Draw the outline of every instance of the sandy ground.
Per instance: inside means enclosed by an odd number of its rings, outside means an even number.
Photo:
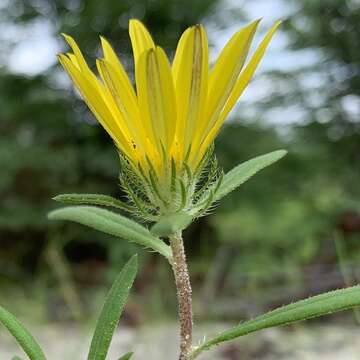
[[[321,359],[334,360],[360,360],[360,327],[350,326],[341,327],[332,325],[320,326],[316,325],[308,326],[299,325],[295,328],[270,329],[245,337],[241,340],[225,344],[202,355],[198,360],[237,360],[258,359],[277,360],[281,359],[302,360],[317,360]],[[131,360],[176,360],[178,335],[176,327],[171,325],[161,325],[161,326],[137,328],[119,328],[115,335],[107,359],[112,360],[117,360],[119,356],[130,350],[136,352]],[[84,329],[59,325],[48,325],[34,330],[34,335],[45,350],[48,360],[75,360],[86,359],[87,351],[90,341],[90,335]],[[25,356],[5,329],[1,329],[0,336],[0,360],[11,360],[12,356],[16,355],[20,356],[25,360]],[[214,327],[220,329],[224,327],[220,325],[200,326],[199,333],[214,331]]]

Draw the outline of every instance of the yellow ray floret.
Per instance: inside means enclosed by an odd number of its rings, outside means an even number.
[[[91,71],[75,41],[69,35],[64,35],[73,53],[59,54],[59,60],[68,73],[87,104],[98,120],[112,138],[118,148],[132,163],[146,173],[155,169],[156,175],[161,177],[169,173],[169,168],[174,162],[179,170],[185,161],[191,169],[195,170],[215,138],[225,119],[250,81],[270,41],[280,22],[276,22],[267,33],[248,61],[246,60],[259,20],[254,21],[236,32],[223,49],[211,69],[209,71],[208,41],[205,29],[202,25],[192,26],[185,31],[180,39],[171,65],[163,49],[156,45],[144,25],[139,20],[130,20],[129,30],[134,56],[136,91],[116,54],[107,40],[101,37],[103,58],[97,60],[98,77]]]

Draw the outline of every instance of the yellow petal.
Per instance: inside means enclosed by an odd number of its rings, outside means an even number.
[[[81,51],[75,41],[72,37],[68,35],[63,33],[63,36],[73,51],[76,59],[76,61],[80,69],[84,71],[91,71],[88,66],[83,56]]]
[[[121,79],[122,84],[126,87],[127,91],[132,98],[133,101],[136,102],[136,95],[134,89],[126,72],[118,57],[110,44],[104,37],[100,36],[103,51],[104,57],[105,60],[110,63],[112,67],[117,74],[118,78]]]
[[[83,74],[83,75],[87,77],[89,81],[93,82],[98,87],[101,92],[102,88],[102,87],[100,82],[95,75],[91,70],[87,64],[84,58],[80,49],[73,38],[72,37],[68,35],[63,33],[63,36],[73,51],[73,54],[68,53],[67,55],[71,61]]]
[[[270,42],[272,37],[277,29],[281,23],[281,21],[277,21],[266,34],[265,36],[252,56],[250,60],[240,74],[232,91],[220,115],[212,129],[210,130],[202,144],[199,154],[200,160],[206,150],[213,141],[217,134],[226,117],[235,104],[238,99],[248,84],[264,54],[266,49]]]
[[[142,53],[152,48],[152,49],[156,48],[154,42],[150,34],[144,25],[140,21],[135,19],[131,19],[129,23],[129,32],[133,50],[134,57],[135,69],[137,68],[137,63]]]
[[[140,120],[140,114],[137,103],[134,99],[127,85],[128,85],[116,70],[112,63],[104,59],[97,59],[97,66],[104,83],[115,103],[125,124],[124,125],[129,131],[136,145],[143,154],[145,154],[146,135]]]
[[[96,84],[92,83],[73,63],[66,55],[60,54],[58,57],[60,62],[69,74],[80,93],[90,109],[121,150],[129,156],[133,152],[128,139],[126,139],[124,135],[117,125],[116,121],[113,117],[102,97]]]
[[[206,129],[200,129],[199,134],[207,133],[209,129],[213,126],[224,106],[237,80],[241,70],[244,64],[255,32],[260,20],[256,20],[238,31],[233,36],[226,45],[219,56],[209,76],[209,84],[206,119],[208,119]]]
[[[168,153],[173,142],[176,118],[176,113],[175,96],[170,65],[164,51],[158,47],[155,50],[151,49],[147,51],[140,57],[138,65],[137,79],[139,107],[144,119],[148,122],[148,126],[160,154],[163,146]]]
[[[173,64],[173,73],[175,85],[178,116],[176,132],[176,138],[179,145],[181,156],[186,154],[192,142],[196,130],[200,128],[204,119],[204,113],[207,96],[208,68],[208,44],[206,34],[202,25],[197,25],[185,31],[180,40],[176,52]]]
[[[76,67],[80,70],[80,67],[76,57],[73,53],[66,53],[66,55]]]
[[[167,149],[171,148],[175,135],[176,124],[177,120],[177,113],[176,104],[175,89],[170,64],[167,56],[162,48],[157,46],[156,49],[156,56],[160,71],[161,94],[160,94],[163,100],[163,105],[164,123],[166,135],[166,139],[165,144]]]
[[[110,109],[114,112],[114,116],[119,120],[124,131],[135,143],[134,145],[142,152],[144,151],[142,144],[144,143],[139,136],[139,131],[141,132],[142,127],[140,122],[134,119],[139,117],[139,113],[137,107],[137,101],[135,92],[129,78],[116,54],[108,41],[104,37],[100,36],[104,57],[105,61],[109,64],[108,69],[100,64],[100,60],[97,60],[98,71],[106,85],[105,93],[106,91],[105,99]],[[131,116],[133,120],[129,120]]]
[[[194,35],[193,34],[193,28],[189,26],[184,32],[180,38],[177,47],[174,57],[172,65],[172,71],[174,79],[177,79],[179,76],[180,67],[183,60],[183,57],[185,52],[185,48],[189,41],[189,37]]]
[[[270,29],[265,36],[252,56],[250,60],[241,73],[231,94],[227,102],[221,115],[221,118],[225,118],[230,111],[233,107],[251,79],[254,73],[264,54],[266,49],[270,42],[275,32],[281,24],[281,21],[277,21]]]

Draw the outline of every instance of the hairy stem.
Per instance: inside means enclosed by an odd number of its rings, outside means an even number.
[[[180,328],[180,351],[179,360],[189,360],[192,347],[192,305],[192,294],[190,281],[182,237],[180,231],[169,237],[173,255],[173,261],[172,265],[176,284],[178,301]]]

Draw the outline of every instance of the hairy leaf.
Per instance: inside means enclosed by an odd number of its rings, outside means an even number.
[[[77,222],[108,234],[114,235],[152,249],[163,255],[167,258],[171,258],[171,251],[169,246],[167,245],[160,239],[151,234],[149,230],[137,223],[125,217],[107,210],[95,207],[85,206],[77,206],[73,207],[67,207],[53,211],[48,216],[50,220],[67,220]]]
[[[202,351],[207,350],[213,346],[225,341],[228,341],[266,328],[290,324],[296,322],[352,308],[360,305],[360,285],[356,286],[337,290],[322,294],[281,307],[248,321],[246,321],[228,330],[221,333],[215,337],[205,342],[193,351],[191,359],[195,359]]]
[[[137,257],[135,254],[127,263],[123,268],[115,280],[106,298],[96,326],[89,351],[88,360],[105,360],[113,335],[126,302],[131,287],[132,287],[137,271]],[[132,354],[127,353],[128,357],[124,357],[119,359],[129,359]]]
[[[16,339],[18,343],[31,360],[46,360],[45,356],[40,346],[29,332],[20,322],[16,317],[6,310],[0,306],[0,321]]]
[[[80,205],[98,205],[107,207],[111,207],[127,211],[132,211],[133,209],[131,206],[122,201],[107,195],[97,194],[62,194],[54,197],[53,200],[67,204]]]

